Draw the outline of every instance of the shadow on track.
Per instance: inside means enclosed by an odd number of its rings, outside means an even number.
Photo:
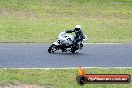
[[[85,53],[75,53],[75,54],[68,52],[56,52],[54,53],[49,53],[52,55],[70,55],[75,56],[80,55],[78,56],[82,55],[85,55]]]

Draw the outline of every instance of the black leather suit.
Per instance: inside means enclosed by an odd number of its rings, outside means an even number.
[[[75,43],[75,46],[78,42],[83,40],[84,36],[82,31],[81,30],[78,32],[75,31],[75,29],[71,30],[68,30],[64,32],[69,33],[75,32],[76,35],[74,40],[72,44],[74,45]]]

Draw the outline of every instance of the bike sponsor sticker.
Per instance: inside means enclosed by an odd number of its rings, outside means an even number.
[[[131,76],[128,74],[86,74],[85,69],[81,67],[80,66],[79,71],[76,77],[76,79],[77,83],[81,85],[86,84],[88,84],[93,83],[91,84],[96,83],[98,84],[99,83],[103,84],[101,83],[130,83],[131,81]]]

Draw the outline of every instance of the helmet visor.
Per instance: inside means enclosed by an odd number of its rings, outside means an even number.
[[[80,28],[75,28],[75,31],[80,31]]]

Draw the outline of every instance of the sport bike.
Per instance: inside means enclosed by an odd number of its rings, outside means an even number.
[[[86,35],[85,34],[83,38],[81,42],[80,40],[77,44],[73,45],[72,44],[73,40],[74,42],[74,36],[72,35],[70,35],[65,32],[62,32],[58,35],[57,40],[58,41],[54,42],[49,48],[48,51],[50,53],[55,53],[55,51],[60,50],[63,52],[68,52],[68,51],[73,53],[77,53],[82,49],[83,45],[84,42],[88,39]]]

